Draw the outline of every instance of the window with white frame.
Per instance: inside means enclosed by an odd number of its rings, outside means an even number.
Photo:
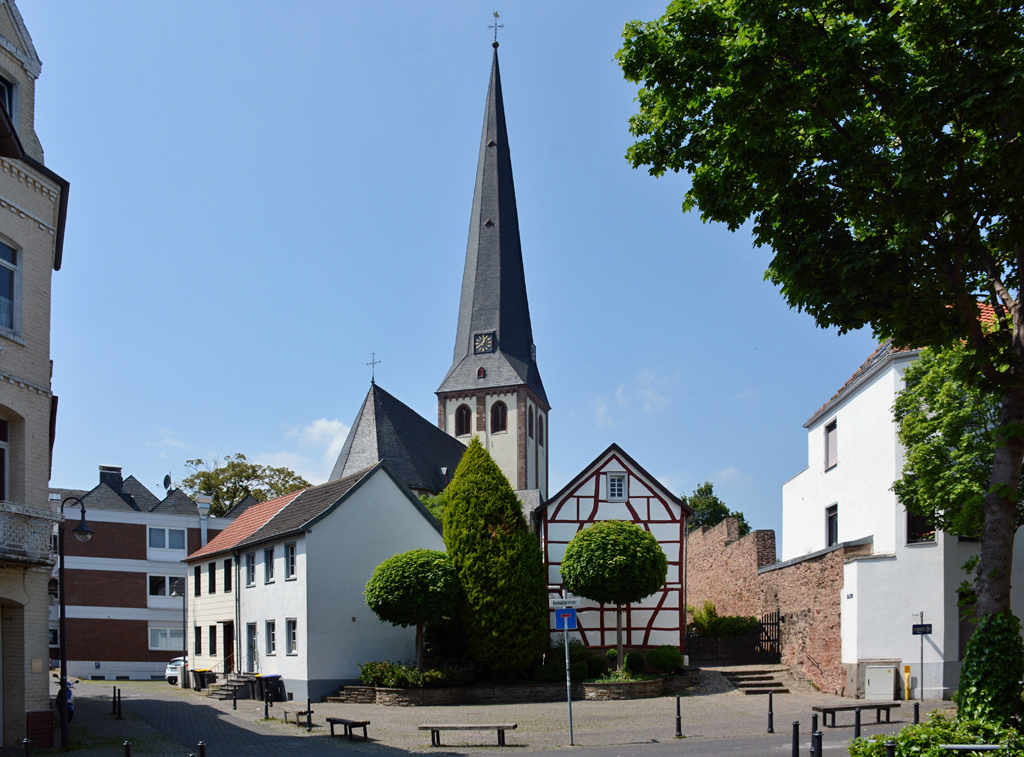
[[[6,244],[0,242],[0,328],[16,333],[20,330],[18,303],[20,296],[20,285],[19,252]]]
[[[292,580],[296,578],[296,543],[290,543],[285,545],[284,549],[285,573],[286,580]]]
[[[149,527],[149,547],[152,549],[162,549],[179,550],[183,551],[186,549],[185,536],[185,529],[180,529],[153,527]]]
[[[265,636],[266,640],[266,655],[272,655],[276,653],[276,622],[268,620],[266,623],[266,632]]]
[[[625,474],[608,474],[608,500],[625,500]]]
[[[297,619],[286,619],[286,628],[287,636],[286,640],[287,650],[287,654],[297,654]]]
[[[181,580],[179,577],[163,575],[156,575],[150,574],[148,578],[149,586],[149,596],[157,597],[170,596],[172,591],[176,585],[176,581]]]
[[[183,636],[181,628],[167,627],[149,627],[149,648],[153,650],[181,650],[183,643]],[[198,648],[196,653],[199,654]]]
[[[825,471],[837,465],[837,422],[834,420],[826,425],[824,431],[824,448],[825,458],[824,463]]]
[[[8,462],[9,440],[9,422],[0,418],[0,500],[8,500]]]
[[[256,565],[256,555],[254,551],[246,554],[245,558],[246,560],[246,585],[251,586],[255,585]]]
[[[274,579],[274,548],[272,547],[264,550],[265,583],[271,583]]]
[[[49,628],[48,631],[48,640],[49,646],[58,646],[59,642],[59,629],[55,628]]]

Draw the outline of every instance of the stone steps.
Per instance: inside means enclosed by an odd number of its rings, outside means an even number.
[[[786,682],[779,679],[788,673],[787,670],[774,668],[751,668],[735,670],[721,671],[725,678],[737,689],[741,691],[746,695],[753,695],[782,694],[789,693]]]

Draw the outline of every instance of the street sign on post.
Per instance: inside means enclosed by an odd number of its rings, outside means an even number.
[[[577,619],[576,610],[573,606],[568,608],[560,609],[555,610],[556,630],[561,630],[565,631],[572,630],[577,630]]]
[[[577,597],[571,597],[569,598],[553,598],[549,599],[549,606],[551,609],[574,608],[579,607],[581,600]]]
[[[932,624],[912,624],[912,635],[928,635],[932,634]]]

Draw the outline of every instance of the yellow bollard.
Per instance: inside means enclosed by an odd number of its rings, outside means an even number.
[[[904,665],[904,699],[909,701],[910,697],[910,693],[911,669],[909,665]]]

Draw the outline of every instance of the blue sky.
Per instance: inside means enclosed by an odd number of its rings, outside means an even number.
[[[23,0],[18,4],[44,65],[37,87],[36,126],[50,167],[72,182],[63,267],[53,278],[53,387],[61,399],[51,484],[89,489],[101,464],[119,465],[158,493],[165,473],[180,481],[186,459],[242,453],[262,463],[291,466],[315,483],[324,480],[369,386],[371,352],[377,352],[377,382],[430,420],[437,417],[435,391],[451,362],[474,176],[490,62],[492,10],[502,13],[499,54],[538,364],[549,395],[552,492],[558,489],[614,440],[677,494],[710,480],[729,506],[744,511],[754,528],[781,528],[781,485],[807,465],[806,419],[848,378],[875,346],[870,332],[839,336],[789,308],[763,276],[771,251],[753,248],[748,230],[733,233],[680,211],[686,176],[654,179],[624,161],[635,92],[613,61],[625,21],[660,16],[664,2],[519,2],[507,8],[466,1],[434,4],[399,2],[54,3]]]

